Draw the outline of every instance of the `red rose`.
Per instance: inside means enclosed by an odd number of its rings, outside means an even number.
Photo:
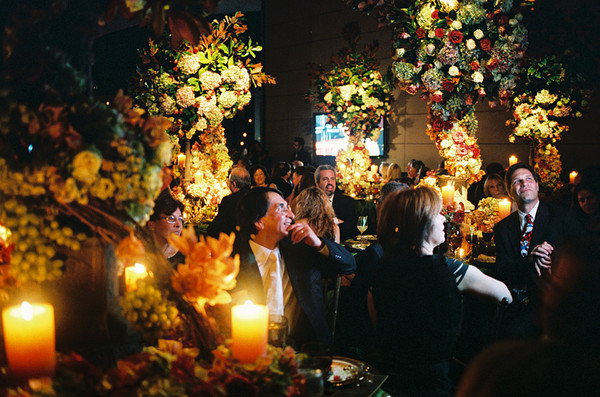
[[[258,387],[255,385],[248,379],[240,375],[234,374],[228,377],[225,381],[225,385],[227,396],[238,397],[252,397],[258,395]]]
[[[457,44],[461,43],[463,39],[463,35],[460,31],[454,30],[449,33],[449,38],[452,43]]]
[[[436,28],[435,31],[435,36],[438,38],[440,38],[444,37],[445,33],[445,30],[442,28]]]
[[[438,14],[438,10],[434,10],[431,15],[432,20],[433,19],[437,19],[439,18]]]
[[[478,61],[475,60],[470,63],[470,67],[474,70],[476,70],[480,68],[480,65]]]
[[[504,26],[508,24],[508,18],[506,16],[502,16],[498,19],[498,23],[500,26]]]
[[[480,149],[476,147],[473,147],[471,148],[472,152],[472,157],[476,159],[477,158],[479,157],[480,153]]]
[[[453,91],[455,86],[454,85],[451,80],[446,80],[442,82],[442,85],[443,89],[449,92],[451,92]]]
[[[480,45],[483,50],[487,52],[491,50],[491,41],[487,38],[483,38],[485,39],[481,40]]]
[[[434,119],[432,127],[435,132],[439,132],[443,130],[444,128],[444,123],[442,119],[437,118],[435,119]]]
[[[453,122],[449,120],[445,120],[447,121],[444,121],[444,130],[451,130],[453,127]]]
[[[443,101],[443,94],[442,92],[438,90],[433,93],[431,98],[434,102],[439,103]]]
[[[491,58],[487,63],[486,68],[491,71],[492,70],[496,69],[499,65],[499,62],[497,58]]]
[[[415,33],[418,38],[421,39],[425,37],[425,30],[422,28],[418,28]]]

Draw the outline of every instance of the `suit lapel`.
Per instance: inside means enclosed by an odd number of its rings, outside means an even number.
[[[548,206],[544,203],[540,201],[534,222],[532,236],[529,248],[529,253],[536,246],[543,242],[543,237],[548,226],[549,218],[549,210]]]
[[[521,256],[520,251],[520,246],[519,244],[521,236],[522,231],[520,226],[519,215],[517,211],[514,211],[510,216],[507,227],[509,235],[509,240],[510,244],[508,246],[512,247],[513,255]],[[516,241],[516,244],[512,243]]]

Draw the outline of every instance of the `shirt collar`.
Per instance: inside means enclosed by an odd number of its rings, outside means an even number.
[[[532,209],[528,214],[532,217],[532,222],[534,222],[536,216],[540,201],[539,202],[539,198],[537,202],[535,205]],[[527,215],[527,213],[518,210],[519,218],[521,226],[522,227],[524,226],[525,222],[525,215]]]

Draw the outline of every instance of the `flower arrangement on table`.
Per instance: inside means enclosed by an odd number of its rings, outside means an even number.
[[[190,207],[218,201],[229,192],[226,188],[226,175],[229,162],[222,123],[225,118],[232,118],[251,101],[251,87],[275,83],[275,79],[262,71],[262,65],[251,61],[262,48],[250,39],[243,41],[242,34],[248,30],[243,21],[243,14],[239,12],[232,17],[227,16],[221,21],[214,20],[211,24],[212,33],[201,36],[197,45],[186,43],[174,50],[163,42],[154,43],[151,39],[149,47],[140,53],[142,61],[138,68],[138,74],[134,88],[136,104],[150,113],[163,115],[173,122],[168,133],[184,140],[199,138],[200,149],[197,153],[208,153],[217,160],[195,158],[203,168],[194,172],[201,171],[207,180],[182,181],[181,189],[196,199],[185,203]],[[191,175],[188,167],[183,170],[178,170],[178,174],[187,177]],[[206,214],[215,210],[199,208],[194,211]],[[217,201],[212,188],[215,184],[219,186]],[[185,182],[190,182],[193,186],[188,190]]]
[[[274,396],[289,397],[303,395],[305,379],[298,373],[297,363],[294,350],[289,346],[284,349],[269,346],[266,355],[252,364],[240,364],[233,358],[228,344],[219,345],[214,351],[214,359],[210,362],[204,363],[197,361],[198,349],[184,347],[181,343],[173,340],[160,340],[157,347],[146,347],[141,353],[128,356],[120,360],[115,367],[105,372],[74,353],[58,355],[56,372],[53,378],[36,379],[25,385],[14,386],[6,376],[6,371],[0,375],[0,386],[8,395],[47,396],[63,394],[94,396],[114,396],[133,395],[156,396],[179,396],[186,395],[224,397],[229,396]]]
[[[420,88],[423,92],[422,99],[427,100],[429,117],[428,134],[435,141],[441,156],[450,161],[448,170],[452,176],[466,177],[471,183],[479,180],[484,173],[480,170],[481,161],[474,135],[477,129],[473,106],[482,98],[488,97],[491,105],[506,104],[513,93],[519,73],[519,65],[527,46],[527,31],[521,23],[521,15],[514,12],[512,0],[473,2],[419,0],[405,10],[406,17],[401,20],[397,29],[395,42],[396,54],[392,69],[402,89],[414,95]],[[448,138],[458,128],[472,139],[468,149]],[[458,166],[453,162],[454,152],[461,158]]]
[[[563,132],[568,131],[568,127],[565,123],[569,118],[580,117],[587,106],[591,91],[580,88],[585,84],[580,77],[569,72],[566,64],[554,57],[535,59],[531,60],[525,74],[525,92],[513,99],[512,104],[512,118],[505,123],[513,130],[508,140],[512,143],[519,141],[528,142],[532,149],[532,158],[535,170],[540,176],[542,186],[551,190],[559,188],[562,184],[560,177],[562,166],[558,150],[555,145],[561,138]]]
[[[109,105],[95,100],[86,94],[84,80],[60,54],[45,54],[47,72],[63,83],[55,88],[41,81],[32,83],[40,85],[35,95],[30,97],[31,87],[24,88],[19,81],[5,82],[0,94],[0,177],[0,225],[9,231],[2,239],[3,262],[10,265],[9,273],[19,284],[57,280],[62,274],[65,254],[70,250],[78,250],[85,235],[96,234],[108,242],[119,241],[129,226],[135,223],[145,224],[151,214],[155,198],[163,185],[163,168],[170,161],[171,149],[165,130],[171,123],[163,117],[149,117],[142,109],[132,109],[132,101],[120,92]]]
[[[371,160],[368,151],[362,142],[359,142],[345,150],[341,148],[336,157],[337,180],[340,187],[345,193],[353,197],[365,196],[369,194],[373,194],[373,185],[379,183],[381,179],[377,171],[371,169]]]

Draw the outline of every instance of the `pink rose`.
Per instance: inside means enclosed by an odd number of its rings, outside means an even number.
[[[466,135],[463,130],[459,129],[456,129],[452,131],[452,138],[454,142],[458,144],[464,142],[466,138]]]

